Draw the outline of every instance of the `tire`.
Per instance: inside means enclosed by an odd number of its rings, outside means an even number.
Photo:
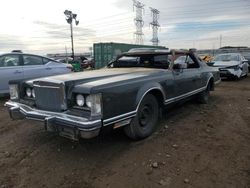
[[[206,89],[207,90],[205,90],[198,94],[198,96],[197,101],[202,104],[207,104],[209,99],[210,93],[210,87],[211,83],[209,83]]]
[[[132,120],[130,124],[123,128],[126,135],[130,138],[134,140],[138,140],[143,139],[151,135],[154,131],[156,127],[158,121],[159,113],[159,105],[157,99],[151,94],[147,94],[143,99],[139,107],[136,115]]]

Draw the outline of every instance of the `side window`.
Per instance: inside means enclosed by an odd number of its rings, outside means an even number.
[[[199,66],[198,62],[196,62],[193,60],[194,59],[189,56],[191,55],[179,55],[178,57],[178,55],[175,57],[174,64],[179,64],[179,68],[180,66],[183,70],[184,69],[199,68]]]
[[[196,54],[192,54],[192,57],[190,56],[189,55],[188,68],[200,68],[200,64],[199,63],[200,59],[199,58]],[[193,60],[196,59],[196,61]]]
[[[19,55],[11,54],[7,55],[5,55],[1,57],[0,58],[0,67],[6,67],[19,66],[20,64],[19,59]]]
[[[42,57],[30,55],[23,55],[24,66],[35,65],[43,65],[43,62]]]
[[[43,60],[43,64],[46,64],[52,60],[45,58],[41,59]]]
[[[165,68],[166,70],[169,66],[170,62],[168,59],[168,55],[156,55],[158,56],[154,56],[154,67],[161,68]]]
[[[178,55],[175,57],[174,64],[176,64],[180,65],[181,68],[186,69],[187,67],[187,63],[186,63],[188,56],[186,55]]]
[[[199,66],[197,67],[197,62],[196,64],[190,56],[189,55],[186,62],[187,64],[187,68],[195,68],[199,68]]]
[[[134,56],[123,56],[121,57],[117,60],[114,62],[113,67],[125,67],[138,66],[138,65],[140,62],[140,57]]]

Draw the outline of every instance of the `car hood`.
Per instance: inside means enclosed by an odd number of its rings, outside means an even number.
[[[76,88],[87,88],[91,89],[95,87],[96,88],[102,86],[112,85],[112,87],[114,83],[126,82],[126,84],[128,80],[132,81],[136,79],[137,81],[141,79],[139,78],[145,79],[146,76],[149,80],[151,79],[155,76],[159,76],[160,71],[161,72],[171,72],[168,70],[161,69],[141,68],[104,68],[104,69],[88,71],[81,72],[77,73],[73,73],[61,75],[53,76],[32,80],[32,82],[34,81],[38,81],[49,82],[58,83],[63,82],[67,86]]]
[[[214,61],[214,62],[213,66],[218,67],[227,67],[239,65],[241,63],[238,61]]]

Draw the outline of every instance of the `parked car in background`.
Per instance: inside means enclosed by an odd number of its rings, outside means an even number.
[[[10,115],[13,119],[26,118],[44,122],[46,130],[58,133],[60,135],[75,140],[82,138],[88,139],[97,136],[103,128],[114,129],[123,127],[127,136],[133,139],[142,139],[151,135],[156,128],[160,112],[164,106],[175,103],[181,100],[194,97],[201,103],[207,103],[210,92],[220,80],[219,72],[217,68],[209,67],[194,54],[192,50],[170,50],[147,49],[143,50],[132,50],[119,56],[118,58],[108,64],[106,68],[90,71],[74,73],[74,77],[70,74],[30,80],[24,82],[20,81],[10,81],[11,100],[5,104],[9,109]]]
[[[54,59],[53,57],[53,60],[57,61],[61,63],[66,63],[67,64],[74,59],[70,57],[65,57],[67,58],[56,58]]]
[[[213,56],[208,54],[202,54],[204,55],[199,55],[199,56],[201,59],[203,61],[209,65],[208,63],[209,63],[213,60]]]
[[[220,72],[220,76],[222,77],[231,78],[238,78],[249,75],[248,74],[248,64],[246,59],[239,53],[228,53],[224,54],[220,54],[214,57],[212,66],[214,67],[218,67]]]
[[[81,66],[83,70],[86,69],[94,69],[95,67],[95,63],[93,58],[91,58],[84,60],[81,64]]]
[[[10,80],[23,80],[35,78],[55,75],[68,73],[72,71],[72,66],[67,64],[60,63],[56,61],[46,57],[30,54],[28,54],[20,52],[14,52],[10,53],[4,53],[0,54],[0,95],[6,94],[9,93],[9,86],[8,84]]]

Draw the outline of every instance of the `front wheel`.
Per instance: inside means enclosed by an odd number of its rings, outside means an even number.
[[[124,131],[127,136],[132,139],[137,140],[145,138],[151,135],[154,131],[155,130],[159,115],[159,106],[158,102],[154,96],[150,94],[147,94],[143,99],[139,107],[136,115],[133,119],[130,124],[125,127],[124,126]]]

